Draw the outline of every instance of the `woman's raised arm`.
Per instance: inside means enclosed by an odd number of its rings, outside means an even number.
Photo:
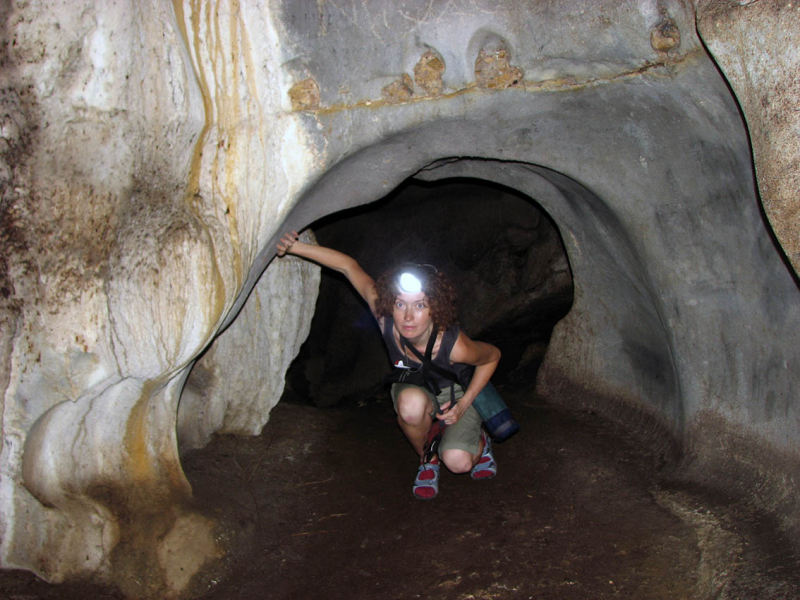
[[[375,309],[377,298],[377,293],[374,279],[365,272],[355,259],[341,252],[326,247],[309,244],[299,241],[297,232],[285,233],[277,245],[277,255],[281,257],[287,254],[296,255],[337,271],[343,274],[367,303],[372,313],[377,317]]]

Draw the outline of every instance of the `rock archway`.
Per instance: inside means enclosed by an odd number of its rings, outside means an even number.
[[[745,497],[779,517],[782,528],[795,529],[799,512],[796,480],[800,301],[796,285],[761,216],[747,132],[735,98],[696,34],[694,7],[684,2],[568,3],[425,2],[379,3],[372,7],[304,2],[191,3],[129,2],[61,6],[45,0],[4,6],[2,232],[0,380],[3,384],[0,558],[5,568],[26,568],[51,581],[88,575],[111,581],[131,595],[178,595],[205,563],[222,552],[211,523],[192,512],[177,443],[202,444],[213,431],[255,433],[264,425],[283,385],[283,375],[307,332],[310,315],[293,299],[313,300],[318,275],[312,266],[272,261],[275,240],[284,229],[304,227],[324,215],[376,200],[406,179],[478,178],[521,191],[543,205],[561,231],[575,280],[574,308],[556,328],[538,379],[539,391],[561,402],[579,402],[586,389],[602,401],[596,406],[657,443],[668,461],[687,455],[686,475],[710,487]],[[720,12],[699,2],[704,30]],[[752,128],[760,104],[742,102]],[[201,354],[195,380],[183,385]],[[796,24],[796,10],[779,17]]]

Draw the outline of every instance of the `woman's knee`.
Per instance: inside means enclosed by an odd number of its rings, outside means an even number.
[[[397,408],[398,418],[405,422],[413,425],[422,423],[430,413],[431,407],[431,402],[427,395],[421,390],[417,388],[406,388],[398,395],[396,404]]]
[[[443,451],[440,456],[441,459],[450,471],[454,473],[465,473],[470,471],[474,465],[474,456],[467,451],[455,449]]]

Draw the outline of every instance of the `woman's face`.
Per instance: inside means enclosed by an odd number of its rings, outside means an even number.
[[[427,299],[424,292],[416,293],[402,293],[396,296],[393,311],[394,325],[400,335],[412,341],[424,337],[430,330],[432,323],[432,319]]]

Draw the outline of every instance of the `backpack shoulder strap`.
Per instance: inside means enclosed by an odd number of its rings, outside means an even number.
[[[455,373],[436,364],[431,359],[433,346],[437,336],[431,335],[427,345],[425,356],[421,353],[409,343],[401,335],[401,343],[407,348],[420,360],[424,367],[444,378],[456,383],[460,383],[459,377]]]

